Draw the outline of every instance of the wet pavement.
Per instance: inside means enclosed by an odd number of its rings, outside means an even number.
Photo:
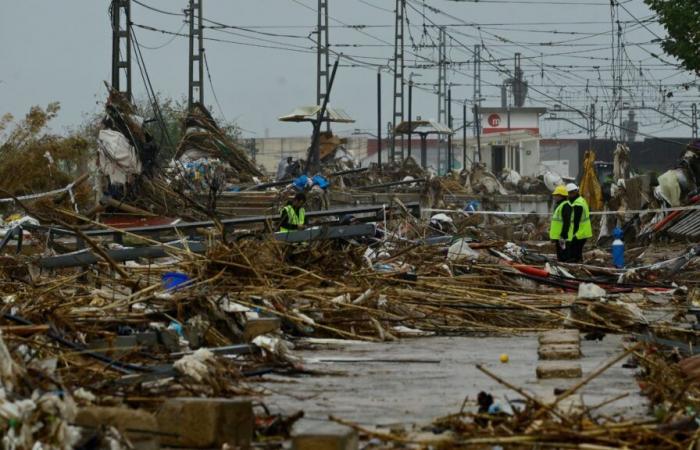
[[[538,396],[551,396],[555,388],[567,388],[580,380],[537,380],[535,373],[538,344],[536,334],[508,337],[434,337],[410,339],[384,343],[338,342],[332,345],[318,345],[314,350],[298,350],[293,353],[303,357],[307,368],[327,373],[323,376],[292,378],[273,376],[265,386],[275,392],[262,400],[275,412],[305,411],[307,420],[325,421],[331,415],[366,425],[425,424],[438,417],[459,411],[466,397],[470,399],[468,406],[473,407],[476,396],[482,390],[491,393],[500,403],[521,397],[517,394],[494,381],[474,366],[479,363],[498,376]],[[645,415],[646,401],[638,394],[639,389],[634,378],[634,369],[622,368],[623,359],[582,389],[584,405],[595,405],[626,393],[630,395],[599,410],[608,416],[623,414],[627,417]],[[622,336],[607,335],[602,342],[581,341],[583,377],[622,352]],[[502,353],[508,354],[510,360],[505,365],[498,360]]]

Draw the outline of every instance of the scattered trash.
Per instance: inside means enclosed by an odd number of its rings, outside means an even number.
[[[597,285],[592,283],[580,283],[578,293],[578,298],[583,299],[598,299],[603,298],[607,295],[606,291]]]
[[[448,252],[448,259],[453,261],[461,259],[469,259],[474,260],[478,259],[480,255],[478,251],[473,250],[465,239],[459,239],[450,246]]]
[[[172,290],[184,287],[187,284],[191,282],[190,278],[186,274],[177,272],[167,272],[162,275],[162,279],[165,289]]]

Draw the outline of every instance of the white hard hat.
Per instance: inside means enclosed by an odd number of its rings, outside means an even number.
[[[569,192],[578,191],[579,189],[579,187],[574,183],[568,183],[566,186],[566,191]]]

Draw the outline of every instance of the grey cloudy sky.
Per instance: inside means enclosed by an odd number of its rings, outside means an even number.
[[[412,29],[407,35],[407,65],[437,58],[432,42],[438,37],[433,24],[450,24],[449,58],[462,64],[452,66],[448,74],[455,99],[472,98],[472,69],[470,49],[479,42],[486,44],[482,58],[503,61],[510,70],[513,52],[522,52],[525,74],[532,86],[529,106],[552,105],[555,98],[581,109],[598,98],[599,108],[610,95],[610,9],[608,0],[493,0],[479,3],[432,0],[426,2],[452,16],[443,15],[421,5],[423,0],[409,0],[408,17]],[[207,37],[229,42],[205,41],[214,86],[226,118],[237,120],[250,136],[297,136],[309,134],[309,126],[279,123],[276,118],[297,106],[314,104],[316,61],[312,42],[306,38],[315,26],[316,0],[204,0],[205,17],[226,24],[251,28],[264,34],[240,30],[206,30]],[[60,101],[63,109],[57,121],[58,128],[79,124],[84,114],[101,110],[105,92],[102,81],[110,78],[111,38],[107,0],[2,0],[3,11],[0,18],[0,112],[22,116],[31,105]],[[626,33],[625,102],[661,109],[680,120],[689,121],[690,104],[699,98],[694,76],[661,62],[650,53],[661,54],[654,35],[663,36],[665,31],[655,22],[639,24],[631,16],[644,21],[652,14],[641,0],[626,0],[619,14]],[[329,0],[332,19],[331,41],[336,51],[363,57],[365,62],[386,64],[392,53],[394,0]],[[138,28],[134,28],[156,91],[177,98],[187,93],[187,39]],[[358,123],[336,128],[342,132],[376,129],[376,69],[340,67],[331,103],[348,111]],[[172,32],[187,33],[183,17],[161,14],[133,4],[132,22]],[[648,110],[639,113],[643,132],[655,135],[690,135],[689,128]],[[483,64],[485,105],[498,105],[498,86],[505,77]],[[425,117],[436,117],[437,101],[433,93],[416,90],[414,112]],[[148,5],[179,13],[186,7],[187,0],[141,0]],[[549,122],[545,127],[547,135],[560,136],[579,133],[574,125]],[[391,120],[391,77],[384,73],[383,122]],[[406,69],[420,74],[419,83],[435,83],[437,69]],[[144,97],[143,84],[134,66],[135,94]],[[215,105],[211,90],[206,90],[206,104]],[[291,49],[296,51],[257,47],[261,45]],[[343,25],[367,25],[367,28],[350,28]],[[461,109],[455,106],[454,116],[461,117]],[[424,47],[414,50],[411,41]],[[673,96],[662,104],[669,91]]]

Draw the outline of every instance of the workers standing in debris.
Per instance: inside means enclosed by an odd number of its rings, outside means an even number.
[[[551,220],[549,233],[550,239],[554,244],[556,248],[557,260],[561,262],[566,261],[566,251],[567,235],[562,233],[564,222],[564,217],[566,217],[563,212],[566,207],[570,216],[570,206],[567,200],[568,196],[568,193],[564,185],[558,185],[552,193],[554,201],[554,211]]]
[[[582,262],[583,258],[583,249],[587,239],[592,238],[592,227],[590,217],[590,209],[585,199],[579,195],[579,189],[577,185],[573,183],[569,183],[566,187],[568,194],[568,203],[571,209],[570,224],[565,223],[562,234],[567,236],[567,246],[566,253],[567,261],[572,262]]]
[[[290,156],[285,159],[281,159],[278,165],[276,178],[277,182],[286,179],[289,166],[293,163],[293,158]]]
[[[306,195],[302,192],[298,192],[291,201],[289,201],[285,207],[281,209],[281,213],[279,228],[279,232],[288,232],[292,230],[299,230],[304,228],[305,222],[305,212],[304,205],[306,201]]]

